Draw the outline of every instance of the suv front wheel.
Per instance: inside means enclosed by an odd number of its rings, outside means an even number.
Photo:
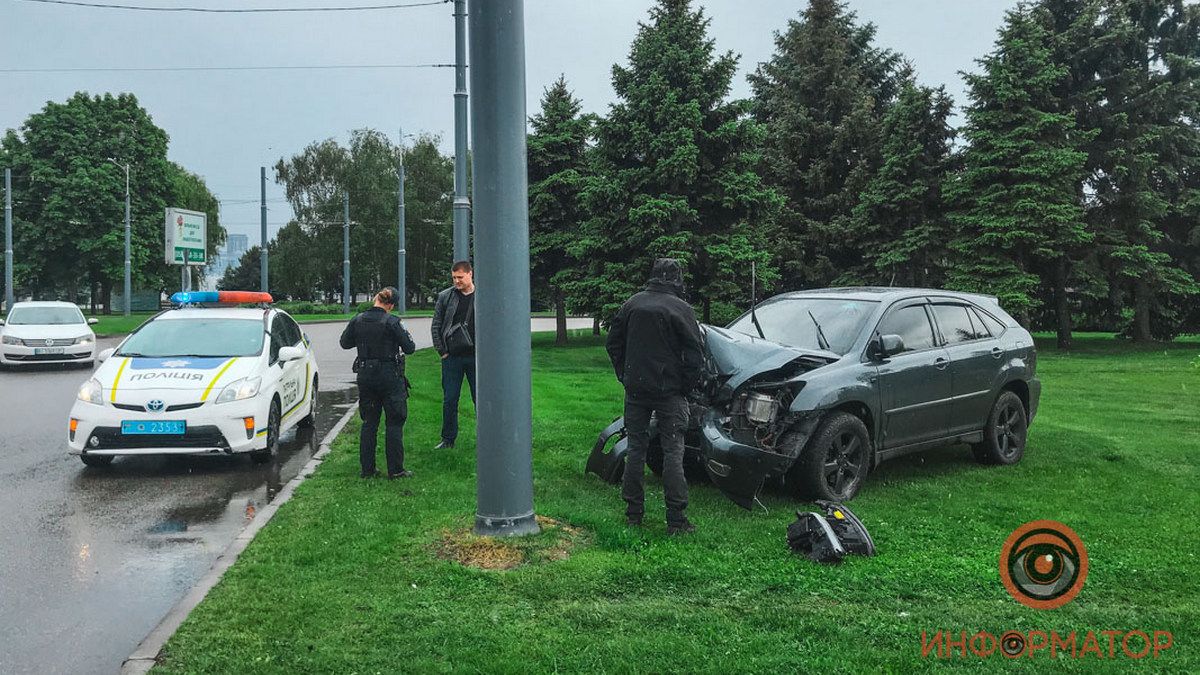
[[[858,493],[869,471],[871,448],[870,436],[862,420],[849,412],[833,412],[827,416],[818,428],[805,450],[787,473],[787,482],[795,486],[800,496],[833,501],[848,501]]]

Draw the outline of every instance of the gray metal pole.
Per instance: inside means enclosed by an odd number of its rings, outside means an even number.
[[[455,261],[470,259],[470,201],[467,195],[468,125],[468,101],[466,68],[467,58],[467,21],[466,0],[455,0],[454,16],[455,20],[456,53],[455,126],[455,170],[453,212],[453,252]]]
[[[398,173],[399,185],[398,191],[399,195],[398,210],[398,248],[397,252],[398,272],[397,286],[398,294],[396,309],[401,313],[406,312],[406,234],[405,211],[405,178],[404,155],[404,137],[401,129],[400,134],[400,157]]]
[[[124,249],[124,302],[123,315],[128,317],[131,313],[131,221],[130,173],[130,165],[124,166],[126,182],[125,191]]]
[[[349,236],[350,230],[349,199],[348,192],[343,193],[344,218],[343,229],[343,251],[344,255],[343,264],[343,313],[350,313],[350,247]]]
[[[269,292],[269,263],[268,258],[267,209],[265,195],[266,178],[265,167],[260,167],[260,202],[261,206],[260,211],[261,231],[260,280],[261,292]]]
[[[12,211],[11,168],[5,168],[5,175],[5,304],[5,311],[11,310],[14,300],[15,294],[13,286],[13,270],[14,258],[13,254]]]
[[[526,148],[525,66],[523,0],[471,0],[470,31],[472,110],[476,266],[479,271],[475,310],[478,329],[476,358],[478,390],[477,433],[477,508],[474,531],[480,535],[503,536],[530,534],[540,530],[534,516],[531,441],[532,429],[529,259]]]

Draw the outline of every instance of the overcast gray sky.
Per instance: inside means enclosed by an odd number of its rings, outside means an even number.
[[[0,128],[15,128],[49,101],[62,101],[75,92],[132,92],[170,137],[169,157],[200,175],[223,202],[221,217],[228,229],[258,239],[259,207],[257,201],[259,168],[296,153],[311,142],[332,137],[343,141],[356,128],[440,134],[444,152],[453,151],[453,68],[266,71],[0,73]],[[406,64],[454,63],[452,4],[372,12],[259,14],[209,14],[126,11],[0,0],[0,69]],[[543,88],[563,73],[586,110],[603,114],[613,99],[610,76],[613,63],[624,63],[639,21],[645,20],[652,0],[525,0],[528,110],[535,113]],[[974,60],[990,51],[1005,12],[1016,0],[851,0],[848,4],[860,19],[877,24],[877,44],[900,52],[914,63],[922,84],[945,85],[959,106],[966,100],[959,71],[975,69]],[[735,98],[751,95],[745,76],[774,52],[773,36],[808,3],[801,0],[697,0],[711,18],[711,34],[719,48],[740,54],[740,70],[732,87]],[[120,0],[120,5],[213,7],[339,6],[385,4],[385,0]],[[281,187],[268,182],[269,229],[273,234],[290,216]]]

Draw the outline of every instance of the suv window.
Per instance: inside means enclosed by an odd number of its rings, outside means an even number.
[[[993,337],[998,336],[1004,332],[1005,326],[994,318],[988,313],[973,307],[972,308],[978,321],[980,321],[985,331]]]
[[[881,322],[878,331],[881,335],[895,334],[900,336],[904,343],[905,351],[913,351],[934,347],[934,335],[924,305],[910,305],[893,311]]]
[[[988,336],[986,332],[980,333],[972,323],[968,308],[962,305],[938,304],[933,306],[935,316],[943,337],[950,344],[962,343]]]

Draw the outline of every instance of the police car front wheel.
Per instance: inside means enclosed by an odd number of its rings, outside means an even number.
[[[274,452],[279,437],[281,420],[280,405],[278,399],[274,399],[271,404],[268,420],[268,424],[266,436],[266,447],[261,450],[252,451],[250,454],[251,459],[256,463],[264,463],[270,460]]]

